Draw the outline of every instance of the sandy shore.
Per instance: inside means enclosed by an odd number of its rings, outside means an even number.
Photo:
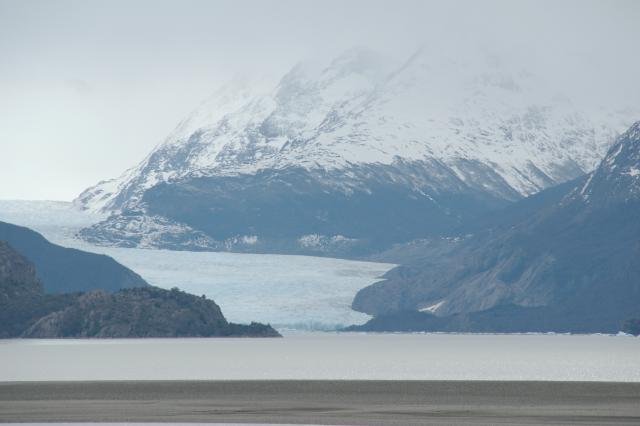
[[[290,423],[360,425],[498,424],[532,425],[537,424],[640,424],[640,383],[566,382],[362,381],[157,381],[139,382],[28,382],[0,383],[0,422],[153,422]]]

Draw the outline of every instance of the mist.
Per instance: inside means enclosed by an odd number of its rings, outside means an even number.
[[[2,163],[0,170],[0,198],[70,200],[96,181],[114,177],[141,160],[156,145],[161,142],[177,123],[220,85],[238,75],[253,77],[264,76],[274,81],[300,60],[327,61],[353,46],[365,46],[381,52],[399,63],[421,46],[428,46],[437,61],[440,54],[466,57],[480,49],[515,60],[579,101],[622,108],[640,103],[640,57],[637,53],[637,42],[640,38],[640,3],[633,1],[322,1],[107,1],[0,1],[0,143]]]

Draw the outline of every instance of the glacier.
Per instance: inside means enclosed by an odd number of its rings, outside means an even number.
[[[22,201],[0,200],[0,220],[34,229],[56,244],[108,255],[138,273],[150,284],[167,289],[174,287],[198,295],[203,294],[219,303],[228,320],[241,323],[257,321],[271,324],[281,330],[331,330],[347,325],[365,323],[371,316],[351,310],[351,303],[357,291],[378,280],[387,271],[396,265],[391,264],[355,261],[307,256],[177,251],[95,246],[75,237],[78,230],[104,218],[103,214],[77,210],[71,203],[54,201]]]

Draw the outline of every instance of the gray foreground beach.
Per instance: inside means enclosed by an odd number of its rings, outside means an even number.
[[[533,425],[538,424],[640,424],[640,383],[572,382],[412,381],[121,381],[107,382],[0,382],[0,422],[184,422],[372,425],[499,424]]]

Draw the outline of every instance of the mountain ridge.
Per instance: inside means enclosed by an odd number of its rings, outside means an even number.
[[[331,246],[311,252],[296,241],[316,235],[325,240],[338,238],[359,239],[343,226],[322,231],[324,216],[345,215],[345,210],[334,210],[334,204],[341,205],[343,196],[370,196],[377,209],[384,209],[384,195],[378,195],[381,186],[396,185],[404,195],[396,210],[412,208],[414,198],[422,201],[424,215],[436,221],[461,221],[466,209],[446,199],[463,198],[462,206],[476,199],[487,199],[488,205],[477,204],[478,214],[492,207],[494,198],[509,203],[588,172],[595,166],[627,118],[611,113],[577,107],[518,66],[478,54],[475,58],[453,59],[435,57],[427,48],[418,51],[402,65],[390,65],[373,52],[355,48],[324,67],[295,66],[271,92],[249,95],[250,89],[234,87],[213,98],[212,112],[197,110],[143,161],[119,178],[85,190],[74,202],[79,208],[112,212],[112,217],[82,232],[80,236],[94,243],[156,247],[180,249],[258,250],[258,246],[233,242],[266,238],[253,231],[261,220],[259,212],[279,200],[281,212],[301,202],[295,189],[314,181],[314,190],[330,194],[315,198],[304,212],[308,217],[305,229],[295,236],[286,236],[285,228],[277,228],[280,238],[288,238],[285,252],[333,253]],[[159,213],[176,198],[157,199],[159,186],[183,194],[206,180],[211,189],[235,181],[234,188],[250,180],[269,199],[261,205],[248,199],[256,193],[227,193],[222,198],[246,199],[242,210],[257,212],[237,228],[225,228],[223,219],[233,214],[214,199],[209,206],[194,200],[179,200],[201,210],[197,215],[210,217],[206,220],[191,220],[180,214]],[[415,228],[417,239],[450,231],[435,226],[425,232]],[[259,250],[280,250],[282,246],[267,239]],[[379,239],[393,240],[397,236],[387,235]]]
[[[640,121],[619,137],[597,169],[588,176],[563,187],[561,192],[547,197],[544,190],[540,195],[543,199],[528,210],[528,215],[494,213],[498,218],[496,225],[446,250],[432,252],[430,257],[389,272],[386,280],[361,290],[353,301],[354,309],[378,316],[377,320],[361,329],[388,329],[407,327],[438,330],[504,329],[507,325],[497,323],[499,317],[525,325],[537,324],[538,330],[526,329],[521,331],[544,331],[617,332],[624,321],[640,316],[640,271],[635,260],[640,253],[639,236],[640,182],[635,174],[628,172],[639,165],[640,139]],[[510,320],[496,313],[510,305]]]

